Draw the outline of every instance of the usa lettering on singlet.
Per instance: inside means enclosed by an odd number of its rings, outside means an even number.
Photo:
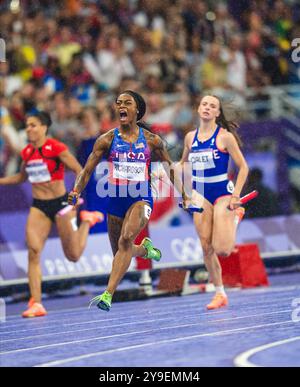
[[[28,174],[28,180],[32,183],[42,183],[51,181],[51,177],[47,164],[42,160],[44,159],[36,159],[28,162],[25,169],[26,169],[26,173]]]

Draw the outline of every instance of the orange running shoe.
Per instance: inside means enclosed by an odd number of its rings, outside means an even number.
[[[210,304],[209,304],[205,307],[209,310],[217,309],[228,305],[228,300],[227,296],[221,293],[216,293]]]
[[[26,318],[39,317],[47,315],[47,311],[46,310],[41,303],[33,302],[35,301],[31,298],[29,301],[28,305],[28,309],[22,313],[22,317]],[[31,306],[30,304],[31,302]]]
[[[245,209],[243,207],[239,207],[235,209],[235,221],[237,225],[241,222],[245,214]]]
[[[104,219],[104,214],[98,211],[81,211],[80,213],[80,217],[81,221],[87,221],[90,223],[90,227],[92,227],[97,223],[101,223]]]
[[[33,297],[32,296],[29,300],[27,306],[28,304],[28,308],[30,308],[35,302]]]

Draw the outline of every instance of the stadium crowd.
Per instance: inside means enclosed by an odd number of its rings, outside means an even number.
[[[42,109],[51,113],[53,123],[50,134],[66,143],[75,154],[83,140],[97,136],[115,126],[117,122],[113,107],[113,101],[118,92],[125,89],[135,89],[147,98],[147,114],[144,119],[174,147],[172,151],[175,158],[179,155],[183,136],[195,121],[194,107],[198,100],[200,93],[210,91],[219,95],[227,91],[234,92],[240,104],[244,103],[245,90],[250,87],[258,90],[265,85],[277,85],[300,82],[300,76],[291,60],[291,41],[300,34],[300,3],[292,0],[246,0],[239,2],[232,0],[226,2],[194,0],[64,0],[34,0],[12,1],[5,0],[0,3],[0,25],[1,37],[6,43],[6,62],[0,63],[0,102],[1,138],[0,175],[13,174],[18,167],[20,151],[26,142],[24,127],[26,114],[34,109]]]

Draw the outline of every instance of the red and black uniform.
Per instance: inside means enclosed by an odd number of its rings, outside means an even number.
[[[24,161],[26,172],[28,176],[28,180],[33,184],[41,184],[53,181],[64,179],[64,165],[59,158],[59,155],[64,151],[68,149],[66,145],[54,139],[48,138],[41,148],[36,148],[30,144],[23,149],[21,153],[22,160]],[[55,214],[67,205],[67,193],[61,197],[55,198],[56,199],[46,200],[34,199],[32,206],[37,208],[43,212],[53,221],[55,220]]]

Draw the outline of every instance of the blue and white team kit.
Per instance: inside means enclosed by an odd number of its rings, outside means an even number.
[[[151,151],[148,145],[142,128],[140,126],[138,140],[134,143],[130,143],[123,140],[118,127],[114,131],[114,135],[108,156],[109,168],[109,198],[107,211],[109,214],[124,218],[129,208],[136,202],[141,201],[145,201],[145,215],[149,220],[153,206],[153,199],[151,189]]]
[[[211,138],[203,142],[198,140],[199,127],[196,131],[188,158],[189,161],[192,167],[192,187],[200,194],[212,204],[214,205],[219,198],[224,196],[231,195],[234,189],[234,183],[228,179],[228,175],[229,153],[217,147],[217,138],[222,127],[218,126]]]

